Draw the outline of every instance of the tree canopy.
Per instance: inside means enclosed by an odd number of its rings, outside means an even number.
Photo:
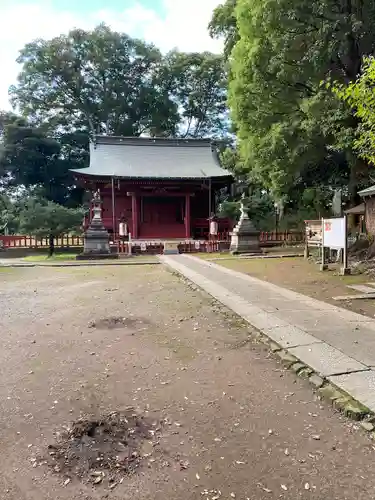
[[[375,29],[372,22],[375,5],[374,0],[339,2],[332,0],[299,1],[295,0],[228,0],[214,12],[211,24],[211,34],[225,36],[229,67],[229,100],[231,116],[238,139],[241,160],[247,169],[280,199],[288,199],[297,184],[304,185],[311,169],[326,181],[328,176],[332,187],[345,184],[349,198],[354,198],[363,170],[363,162],[358,160],[354,147],[354,139],[359,123],[347,105],[338,99],[334,93],[320,82],[330,79],[346,84],[354,80],[361,69],[363,56],[372,53],[375,46]],[[332,166],[331,175],[339,170],[340,176],[326,175],[327,165]]]
[[[17,82],[11,89],[12,101],[23,113],[36,123],[48,123],[50,127],[68,131],[83,130],[91,134],[102,133],[113,135],[138,136],[145,133],[156,136],[175,136],[182,135],[198,137],[206,136],[224,130],[226,103],[226,87],[223,57],[207,53],[186,54],[174,51],[164,57],[155,46],[114,31],[103,24],[92,31],[76,30],[51,40],[37,40],[24,46],[18,61],[23,66]]]
[[[42,238],[49,237],[49,254],[52,255],[54,251],[54,238],[67,233],[75,231],[79,231],[83,220],[83,210],[79,209],[72,209],[53,202],[30,197],[22,206],[19,217],[20,230],[22,234],[27,234]]]
[[[3,173],[4,183],[8,186],[23,186],[27,188],[38,188],[40,195],[48,200],[64,204],[69,203],[70,199],[74,199],[74,192],[78,189],[75,185],[73,177],[69,170],[82,163],[83,152],[79,161],[69,156],[69,149],[73,147],[70,139],[68,149],[62,139],[61,143],[49,134],[41,127],[31,126],[23,118],[17,118],[4,126],[0,154],[0,169]],[[89,143],[86,137],[86,148]],[[79,202],[79,196],[76,201]]]
[[[354,142],[354,146],[359,155],[366,161],[375,166],[375,98],[374,94],[375,74],[375,61],[373,57],[365,58],[361,73],[356,80],[347,85],[334,83],[333,86],[334,91],[338,98],[347,103],[351,108],[353,113],[360,121],[356,136]]]
[[[170,96],[179,111],[179,129],[177,134],[187,138],[218,137],[225,137],[228,126],[227,99],[227,80],[222,56],[207,52],[199,53],[184,53],[173,51],[166,56],[164,74],[165,81],[169,83],[170,89]]]

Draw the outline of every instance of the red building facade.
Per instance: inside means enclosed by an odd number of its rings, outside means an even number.
[[[232,175],[220,166],[216,149],[209,140],[187,140],[98,136],[90,148],[90,164],[88,168],[73,171],[79,182],[91,191],[99,190],[103,204],[103,221],[106,228],[115,238],[118,234],[120,222],[124,222],[133,239],[147,240],[170,239],[202,239],[208,237],[210,216],[216,212],[218,191],[230,185],[232,181]],[[231,231],[231,222],[226,219],[218,219],[218,234]]]

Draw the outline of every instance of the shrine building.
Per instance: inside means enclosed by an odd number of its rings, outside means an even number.
[[[114,239],[118,236],[121,223],[131,235],[132,239],[147,240],[183,239],[206,239],[209,233],[210,217],[216,213],[218,192],[224,188],[229,188],[233,180],[231,173],[221,167],[216,147],[210,140],[192,139],[173,139],[136,137],[96,136],[95,140],[90,146],[90,162],[88,168],[72,170],[79,184],[92,192],[99,190],[102,203],[102,216],[104,225]],[[230,220],[218,218],[218,237],[231,231]]]

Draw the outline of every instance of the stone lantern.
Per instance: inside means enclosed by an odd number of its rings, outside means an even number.
[[[230,253],[234,254],[257,253],[261,252],[259,240],[260,232],[255,227],[249,217],[246,209],[244,203],[245,194],[243,192],[241,199],[241,207],[240,205],[241,213],[240,218],[231,235]]]
[[[102,221],[102,209],[101,205],[102,203],[99,190],[94,193],[92,201],[93,207],[93,217],[89,226],[84,236],[84,249],[83,253],[77,256],[77,259],[101,259],[115,257],[118,255],[112,255],[111,252],[109,242],[109,233],[105,228]]]

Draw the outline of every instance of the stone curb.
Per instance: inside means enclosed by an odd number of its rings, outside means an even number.
[[[303,253],[299,253],[297,254],[281,254],[275,255],[277,254],[271,255],[263,254],[259,255],[247,256],[246,255],[237,257],[238,260],[264,259],[275,259],[284,258],[303,257],[304,255]],[[207,259],[203,259],[210,262],[226,260],[235,260],[231,257],[215,257],[217,258]]]
[[[269,348],[270,352],[280,361],[285,368],[293,372],[299,377],[309,381],[319,398],[328,402],[332,405],[335,410],[345,415],[346,417],[355,421],[361,421],[360,425],[366,432],[371,433],[371,437],[375,440],[375,413],[353,397],[319,374],[291,353],[254,326],[247,320],[242,317],[215,298],[180,272],[172,267],[168,263],[164,262],[168,270],[182,281],[194,291],[198,290],[210,296],[211,300],[230,311],[234,315],[251,326],[254,330],[249,337],[254,341],[260,342]]]

